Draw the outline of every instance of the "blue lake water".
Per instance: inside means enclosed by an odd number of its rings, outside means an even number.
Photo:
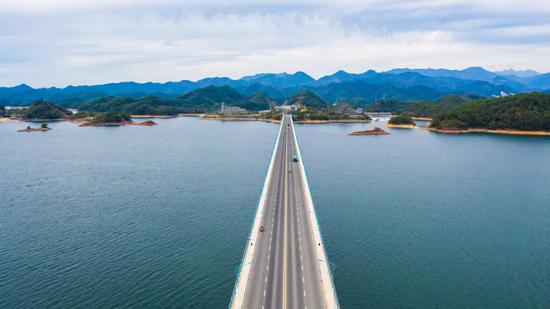
[[[66,122],[51,123],[52,132],[15,133],[24,123],[0,123],[0,307],[125,308],[147,307],[226,308],[232,292],[236,266],[240,260],[264,180],[278,127],[270,123],[201,121],[193,118],[158,120],[157,127],[81,128]],[[297,125],[297,133],[329,257],[334,267],[334,279],[342,308],[391,307],[515,307],[550,307],[550,138],[479,135],[445,136],[421,130],[390,130],[390,136],[346,136],[350,131],[372,128],[375,124],[334,124],[326,125]]]

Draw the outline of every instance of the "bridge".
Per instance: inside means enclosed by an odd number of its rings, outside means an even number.
[[[291,116],[283,115],[280,128],[253,225],[249,236],[230,304],[230,308],[283,308],[339,308],[336,294],[326,254],[314,208]]]

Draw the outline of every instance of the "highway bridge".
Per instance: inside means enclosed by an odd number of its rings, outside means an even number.
[[[338,308],[338,302],[316,216],[291,116],[284,114],[252,228],[250,233],[229,308],[283,308]]]

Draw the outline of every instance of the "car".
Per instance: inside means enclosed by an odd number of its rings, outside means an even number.
[[[262,226],[260,226],[260,232],[263,232],[264,231],[264,227]]]
[[[298,162],[298,158],[295,154],[293,157],[293,162]]]

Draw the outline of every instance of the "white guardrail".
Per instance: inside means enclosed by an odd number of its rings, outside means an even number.
[[[319,261],[318,265],[326,304],[327,308],[334,309],[339,308],[339,305],[334,284],[329,266],[329,262],[326,253],[320,230],[319,225],[313,203],[305,169],[298,141],[294,130],[292,130],[296,148],[297,155],[300,167],[300,175],[302,178],[303,190],[305,194],[305,205],[308,210],[311,230],[312,229],[313,240],[315,241],[317,254]],[[291,118],[292,127],[293,125],[292,116]]]
[[[263,188],[252,228],[249,235],[244,255],[240,265],[239,272],[231,300],[230,305],[230,309],[238,309],[242,308],[245,297],[247,286],[255,250],[256,240],[258,236],[266,197],[270,182],[276,153],[280,135],[283,127],[281,123]],[[305,193],[305,205],[309,214],[310,225],[315,243],[320,245],[315,246],[317,256],[319,261],[318,268],[322,284],[323,292],[327,308],[332,309],[337,309],[339,306],[327,257],[313,204],[302,158],[295,132],[293,131],[293,136],[295,143],[300,166],[300,175],[302,178],[303,189]]]
[[[256,242],[259,232],[259,228],[261,224],[262,215],[264,210],[266,196],[269,189],[275,159],[275,155],[278,147],[279,139],[283,125],[282,119],[281,124],[273,151],[270,163],[263,187],[257,210],[253,224],[249,234],[244,255],[240,265],[239,273],[232,296],[230,304],[230,308],[234,309],[238,309],[242,308],[245,297],[246,289],[254,256]]]

